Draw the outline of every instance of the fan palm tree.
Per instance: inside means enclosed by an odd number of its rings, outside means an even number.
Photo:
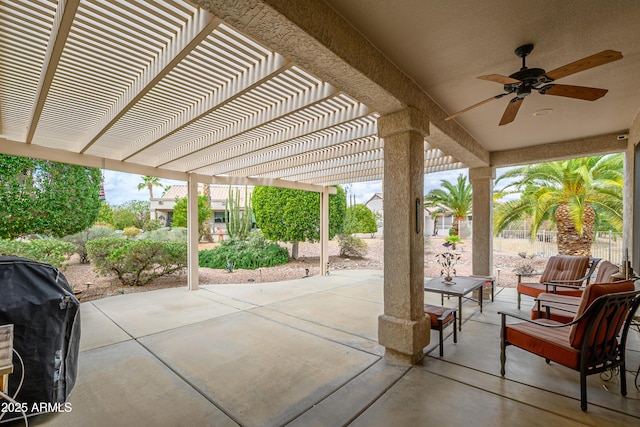
[[[455,235],[459,235],[459,225],[460,221],[465,219],[472,209],[472,187],[465,176],[460,173],[455,184],[445,180],[441,180],[441,184],[442,188],[431,190],[424,198],[424,203],[425,207],[441,208],[450,214],[454,217],[452,226]]]
[[[623,154],[614,154],[589,157],[524,166],[508,171],[496,181],[496,185],[506,179],[508,183],[501,191],[505,194],[518,194],[518,198],[497,206],[494,215],[494,226],[497,234],[513,222],[529,217],[531,221],[531,236],[535,236],[542,223],[549,220],[556,225],[558,236],[557,241],[559,253],[573,255],[590,255],[596,223],[600,230],[622,231],[622,221]]]
[[[159,178],[150,176],[143,176],[142,178],[142,182],[139,183],[137,187],[138,190],[141,190],[146,187],[149,191],[150,199],[153,199],[153,187],[162,187],[164,186],[160,183]]]

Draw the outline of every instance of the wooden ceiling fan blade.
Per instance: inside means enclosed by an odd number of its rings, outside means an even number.
[[[566,97],[583,100],[594,101],[604,96],[609,91],[606,89],[595,88],[578,86],[557,84],[549,84],[539,89],[539,92],[544,95],[552,95]]]
[[[623,57],[620,51],[606,50],[601,52],[581,59],[553,70],[544,74],[551,80],[555,80],[598,66],[621,59]]]
[[[501,126],[505,125],[512,122],[515,118],[521,105],[524,98],[520,98],[516,97],[511,100],[508,104],[503,115],[499,124]]]
[[[485,104],[493,100],[501,98],[508,94],[504,93],[489,98],[484,100],[464,109],[459,111],[448,117],[444,119],[446,121],[450,120],[468,111]]]
[[[479,79],[490,81],[498,83],[505,85],[510,84],[515,84],[522,83],[521,81],[510,77],[497,74],[488,74],[490,75],[485,75],[477,77]]]

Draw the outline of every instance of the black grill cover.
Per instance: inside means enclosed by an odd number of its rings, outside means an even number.
[[[0,324],[14,324],[14,347],[23,359],[25,376],[23,385],[15,399],[18,403],[28,403],[28,415],[35,414],[34,407],[48,406],[42,403],[62,404],[66,401],[75,383],[80,334],[80,322],[79,303],[66,279],[58,269],[53,266],[23,258],[0,256]],[[9,376],[9,395],[13,396],[19,383],[22,369],[19,361],[14,353],[14,373]],[[2,422],[21,417],[21,413],[5,413]]]

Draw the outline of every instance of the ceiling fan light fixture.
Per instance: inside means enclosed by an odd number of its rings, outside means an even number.
[[[542,116],[549,114],[553,112],[553,109],[551,108],[545,108],[535,111],[533,114],[533,116],[537,117]]]

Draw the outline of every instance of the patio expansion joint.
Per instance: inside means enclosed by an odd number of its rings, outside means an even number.
[[[130,338],[129,340],[121,341],[115,343],[107,344],[89,349],[83,351],[90,351],[111,346],[112,345],[118,344],[122,342],[130,341],[131,340],[136,341],[136,338],[133,336],[112,318],[104,311],[98,306],[93,303],[93,301],[85,303],[90,304],[102,314],[118,328],[122,331]]]
[[[329,293],[333,289],[352,285],[350,284],[348,285],[341,285],[337,286],[327,289],[321,289],[309,292],[302,295],[298,295],[287,298],[274,302],[270,302],[266,304],[257,304],[240,298],[229,296],[211,289],[205,288],[198,288],[204,290],[213,294],[236,301],[254,306],[256,308],[264,308],[277,302],[278,303],[294,300],[304,296],[309,296],[316,295],[322,293]],[[263,283],[269,283],[268,281]],[[272,283],[278,283],[277,281]]]
[[[239,426],[242,426],[242,423],[221,405],[211,398],[205,392],[165,361],[148,347],[138,339],[134,338],[134,341],[139,345],[158,361],[162,365],[175,375],[202,397],[223,413]],[[144,338],[143,336],[138,338]],[[154,335],[156,334],[149,334]]]
[[[569,417],[564,412],[549,410],[549,408],[537,406],[523,400],[514,399],[507,394],[501,394],[493,391],[453,377],[439,373],[438,371],[422,366],[420,367],[414,367],[411,369],[423,369],[432,374],[477,390],[491,394],[500,398],[504,398],[514,402],[528,406],[537,410],[542,410],[560,417],[574,422],[579,420]],[[427,355],[427,357],[446,363],[477,372],[483,375],[487,375],[525,387],[534,389],[545,393],[549,393],[563,398],[576,401],[576,406],[579,402],[579,398],[577,398],[543,388],[505,377],[461,364],[437,358]],[[637,418],[633,415],[589,401],[589,405],[596,406],[606,410],[614,412],[624,416],[629,416]]]
[[[256,312],[252,308],[251,310],[247,310],[247,312],[264,319],[272,321],[279,324],[307,334],[344,346],[381,358],[381,356],[372,352],[361,349],[363,348],[354,347],[334,339],[292,325]],[[272,309],[267,306],[258,307],[260,308],[266,310],[301,321],[323,328],[339,332],[347,335],[356,337],[373,342],[370,338],[352,333],[341,329],[335,328],[316,322],[276,310]]]
[[[361,415],[374,404],[386,393],[400,381],[411,371],[412,367],[407,365],[405,371],[393,381],[391,382],[371,399],[367,405],[365,405],[350,418],[344,425],[347,426],[357,419]],[[316,406],[321,404],[329,399],[334,395],[339,392],[352,382],[355,381],[375,365],[384,360],[382,358],[372,363],[360,371],[350,379],[346,381],[329,394],[319,401],[314,405],[286,422],[285,425],[290,423],[301,417]]]

